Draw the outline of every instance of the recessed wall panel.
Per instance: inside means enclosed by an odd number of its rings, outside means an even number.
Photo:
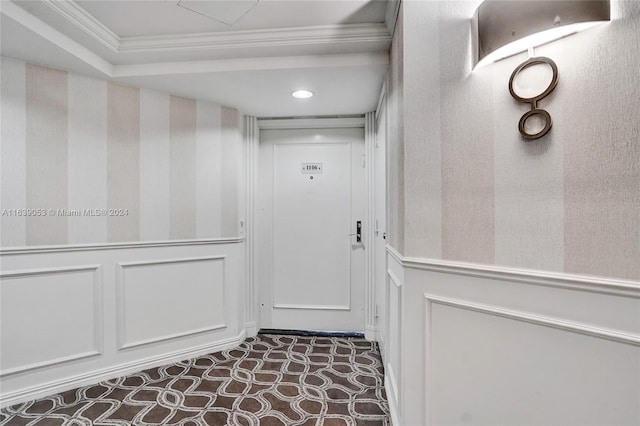
[[[225,327],[224,302],[225,288],[224,255],[207,257],[187,258],[123,263],[119,263],[118,292],[118,320],[119,348],[127,348],[218,329]]]
[[[0,281],[0,353],[1,373],[4,375],[68,361],[98,354],[102,343],[102,296],[98,266],[82,266],[76,267],[11,271],[3,272]]]
[[[426,326],[428,359],[431,383],[426,382],[428,407],[432,410],[425,413],[426,424],[553,424],[576,425],[637,424],[640,420],[637,402],[640,398],[640,362],[640,347],[631,341],[613,341],[605,332],[601,336],[584,333],[589,325],[572,323],[568,326],[560,319],[543,324],[537,320],[538,316],[525,313],[511,313],[498,308],[493,312],[476,311],[476,307],[463,301],[457,306],[429,302],[427,298],[428,320]]]

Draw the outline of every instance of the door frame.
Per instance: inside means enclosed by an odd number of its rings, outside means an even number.
[[[245,235],[246,257],[245,315],[244,322],[247,336],[255,336],[260,328],[260,291],[256,277],[257,265],[256,241],[257,231],[255,227],[257,175],[259,157],[260,130],[343,128],[365,128],[365,167],[366,215],[363,226],[363,242],[372,246],[365,245],[365,286],[364,290],[365,314],[365,338],[372,341],[376,338],[375,315],[374,262],[375,251],[373,243],[374,239],[374,169],[373,157],[375,146],[375,113],[371,112],[364,115],[348,117],[329,118],[325,117],[311,118],[258,118],[250,116],[245,116],[246,168],[246,221],[244,225]]]

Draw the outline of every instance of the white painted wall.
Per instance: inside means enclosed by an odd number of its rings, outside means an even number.
[[[242,238],[111,245],[3,250],[0,301],[2,344],[0,350],[1,405],[5,406],[147,368],[235,346],[245,339],[244,309],[245,249]]]

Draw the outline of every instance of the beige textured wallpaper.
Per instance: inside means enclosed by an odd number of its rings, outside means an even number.
[[[235,109],[170,95],[166,93],[130,87],[28,64],[18,60],[3,57],[1,63],[2,88],[1,195],[1,241],[3,247],[92,243],[149,241],[237,236],[239,232],[238,206],[241,202],[243,158],[240,116]]]
[[[404,235],[405,231],[404,214],[404,146],[403,93],[403,16],[400,12],[390,52],[390,63],[387,84],[388,121],[387,166],[387,202],[388,206],[387,219],[388,223],[387,232],[389,244],[401,251],[404,249]]]
[[[514,68],[528,57],[523,53],[471,72],[471,38],[469,21],[480,1],[432,2],[405,1],[400,12],[403,18],[394,37],[390,69],[391,88],[403,98],[388,97],[390,129],[404,129],[403,133],[389,131],[390,173],[399,170],[403,177],[390,177],[390,192],[401,191],[402,195],[390,195],[389,213],[391,230],[405,234],[389,242],[407,256],[453,260],[636,280],[640,277],[640,1],[612,1],[613,21],[535,49],[535,55],[551,57],[559,67],[559,83],[553,94],[539,102],[550,113],[554,122],[551,132],[541,140],[525,141],[517,131],[518,120],[528,107],[515,101],[508,92],[508,80]],[[404,37],[404,50],[396,45]],[[393,75],[399,68],[402,76]]]

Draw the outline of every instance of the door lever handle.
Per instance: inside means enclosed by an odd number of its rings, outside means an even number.
[[[356,242],[361,242],[362,238],[362,223],[361,221],[357,221],[356,224],[356,233],[351,233],[347,235],[350,236],[356,236]]]

